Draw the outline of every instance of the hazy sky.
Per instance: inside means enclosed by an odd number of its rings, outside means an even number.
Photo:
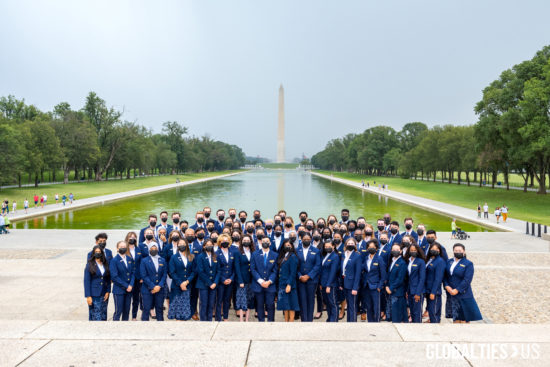
[[[550,1],[461,0],[405,1],[346,1],[262,0],[132,1],[53,1],[0,0],[0,95],[12,94],[47,111],[61,101],[68,101],[74,109],[81,108],[88,91],[93,90],[109,104],[125,111],[124,119],[138,122],[159,132],[164,121],[176,120],[189,127],[191,135],[209,134],[213,138],[241,146],[247,155],[275,158],[278,86],[284,84],[286,105],[286,154],[288,161],[304,153],[309,157],[323,148],[328,140],[380,124],[388,125],[398,129],[407,122],[422,121],[430,126],[444,123],[467,124],[476,122],[473,106],[480,99],[482,89],[505,69],[534,55],[537,50],[550,43]]]

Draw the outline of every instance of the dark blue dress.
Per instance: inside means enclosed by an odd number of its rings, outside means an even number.
[[[298,257],[294,254],[290,254],[281,263],[279,271],[279,286],[278,295],[277,310],[282,311],[291,310],[296,311],[300,311],[296,286],[296,275],[298,267]],[[291,286],[291,292],[286,293],[287,284]]]

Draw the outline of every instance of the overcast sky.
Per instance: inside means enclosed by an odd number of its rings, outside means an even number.
[[[109,104],[124,110],[124,119],[138,122],[159,132],[164,121],[175,120],[183,123],[193,136],[208,134],[213,138],[241,146],[247,155],[275,158],[278,89],[281,82],[285,88],[286,116],[286,160],[305,154],[309,157],[323,148],[328,140],[380,124],[400,129],[406,122],[423,121],[430,126],[447,123],[470,124],[477,120],[472,108],[481,97],[481,91],[505,69],[534,55],[537,50],[550,43],[550,1],[465,0],[401,1],[306,1],[302,0],[196,1],[79,1],[0,0],[0,95],[12,94],[44,110],[50,110],[59,102],[67,100],[75,110],[81,108],[88,92],[93,90]]]

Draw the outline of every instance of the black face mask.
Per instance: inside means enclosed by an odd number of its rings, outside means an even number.
[[[324,234],[323,235],[323,239],[329,239],[331,238],[331,234],[330,233],[326,233]]]
[[[132,245],[135,245],[137,241],[135,240],[137,239],[132,238],[128,240],[128,243]]]
[[[237,242],[241,239],[240,238],[239,236],[233,236],[232,239],[232,241]]]
[[[369,237],[373,235],[373,232],[369,231],[365,233],[367,237],[368,235]]]
[[[164,223],[166,223],[168,219],[167,217],[161,217],[161,221]]]
[[[181,226],[181,231],[184,232],[188,229],[188,226],[184,224],[184,225]]]
[[[300,236],[300,238],[303,237],[304,233],[305,235],[305,231],[300,230],[299,232],[298,230],[298,236]]]
[[[287,223],[286,225],[285,223],[285,228],[290,228],[288,229],[292,228],[292,224],[291,223]]]
[[[349,251],[353,251],[355,250],[355,246],[353,245],[346,245],[346,250]]]
[[[330,219],[332,220],[329,220],[329,224],[332,225],[334,225],[336,221],[334,219]]]
[[[409,247],[410,246],[410,242],[402,242],[402,247]]]
[[[389,225],[391,221],[391,218],[384,218],[384,221],[386,225]]]
[[[260,215],[256,215],[258,214],[254,215],[254,219],[257,220],[261,219],[260,218]]]
[[[351,234],[352,233],[355,231],[356,227],[352,226],[351,226],[348,228]]]
[[[360,242],[361,240],[362,242],[362,236],[360,235],[355,235],[354,237],[356,241]]]
[[[284,249],[285,253],[290,252],[292,248],[291,246],[285,246]]]
[[[236,218],[236,214],[230,214],[230,218],[234,220]]]
[[[424,234],[424,230],[422,229],[417,229],[417,233],[420,237],[421,236]]]
[[[209,246],[205,246],[205,251],[210,252],[212,252],[213,248],[213,246],[211,245],[207,245]]]
[[[203,217],[199,217],[198,219],[197,217],[197,223],[203,224],[202,223],[204,222],[204,218]]]
[[[379,231],[383,231],[385,227],[386,226],[381,225],[377,226],[377,227]]]
[[[464,257],[464,253],[462,253],[454,252],[454,257],[457,259],[462,259]]]
[[[292,244],[294,244],[296,240],[296,237],[289,237],[289,242]]]
[[[398,229],[397,228],[391,228],[390,232],[395,235],[396,233],[397,235]]]
[[[151,256],[155,256],[158,255],[158,250],[156,249],[152,249],[149,251]]]
[[[240,217],[240,221],[241,223],[245,223],[246,221],[246,217]]]
[[[306,225],[306,229],[310,231],[313,229],[313,225]]]
[[[94,257],[97,259],[101,259],[102,257],[102,253],[94,253]]]
[[[411,251],[413,252],[409,252],[409,255],[414,258],[416,258],[418,256],[418,252],[416,251]]]
[[[174,224],[178,224],[180,220],[180,219],[176,217],[177,218],[173,218],[172,220]]]
[[[217,241],[218,237],[213,236],[212,238],[211,236],[211,240],[215,243],[217,243]]]
[[[303,240],[302,243],[303,246],[307,248],[307,246],[308,248],[311,242],[310,240]]]
[[[307,219],[307,217],[300,217],[300,220],[303,224]]]
[[[392,256],[395,257],[399,257],[401,255],[401,251],[397,250],[392,250],[391,253]]]
[[[280,237],[282,234],[282,232],[280,231],[275,231],[274,233],[276,237]]]
[[[322,223],[318,223],[317,226],[317,228],[321,229],[321,230],[326,226]]]
[[[336,246],[337,245],[341,244],[342,241],[339,239],[334,239],[333,242]]]
[[[221,247],[226,248],[228,248],[229,244],[228,242],[222,242],[221,245]]]
[[[412,226],[411,224],[406,224],[405,227],[407,230],[411,230]]]
[[[247,233],[252,234],[254,232],[254,228],[250,227],[246,229]]]
[[[256,236],[259,241],[260,239],[260,241],[264,238],[266,237],[262,234],[260,234]]]
[[[331,247],[329,248],[325,248],[325,252],[330,254],[331,253],[333,252],[333,248]]]
[[[172,241],[177,243],[180,239],[180,237],[176,235],[175,234],[172,238]]]
[[[349,217],[350,216],[345,215],[341,215],[343,216],[341,217],[343,222],[344,222],[348,221]]]
[[[250,242],[248,241],[244,241],[246,242],[242,242],[243,247],[250,247]]]
[[[439,254],[440,254],[438,250],[429,250],[429,255],[432,256],[439,256]]]
[[[148,234],[144,237],[148,240],[150,241],[155,237],[151,234]]]
[[[360,223],[356,226],[360,229],[364,229],[366,225],[364,223]]]
[[[202,232],[201,232],[197,234],[197,238],[199,238],[201,240],[205,238],[205,234]]]
[[[208,229],[207,230],[210,232],[214,231],[215,228],[211,226],[206,228]]]
[[[339,232],[341,235],[345,235],[347,231],[344,229],[340,229]]]
[[[262,242],[262,248],[266,249],[270,247],[270,243],[266,242]]]
[[[377,249],[372,247],[370,247],[369,249],[368,247],[368,252],[371,254],[375,254],[377,251]]]
[[[223,215],[219,215],[221,216],[218,216],[219,221],[222,222],[225,218],[225,216]]]
[[[179,244],[178,249],[180,252],[185,252],[187,249],[187,245],[180,245]]]
[[[209,218],[211,214],[210,212],[205,212],[204,215],[206,218]]]
[[[380,243],[383,245],[387,244],[388,242],[388,240],[386,239],[380,239]]]
[[[150,221],[150,226],[152,227],[156,227],[157,222],[155,221]]]
[[[275,225],[280,225],[281,224],[281,220],[277,219],[275,220],[274,221]]]
[[[118,249],[119,254],[123,255],[126,254],[126,250],[127,251],[126,247],[122,247]]]
[[[316,242],[320,240],[322,238],[318,235],[316,235],[311,238]]]
[[[282,216],[281,214],[280,218],[281,216],[281,221],[283,221],[283,223],[286,218],[286,216]]]
[[[186,236],[186,240],[190,243],[194,242],[195,241],[195,237],[193,236]]]
[[[434,243],[435,241],[435,239],[433,238],[427,238],[428,245],[429,243],[430,245]]]
[[[273,226],[271,225],[266,225],[266,229],[268,230],[272,230]]]

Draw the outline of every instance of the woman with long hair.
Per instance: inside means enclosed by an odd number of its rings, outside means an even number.
[[[294,246],[288,241],[288,240],[284,240],[282,246],[282,251],[279,251],[277,262],[279,268],[278,287],[278,295],[277,310],[283,311],[285,320],[285,322],[293,322],[295,317],[295,312],[299,310],[298,294],[296,288],[296,277],[298,266],[298,260]]]
[[[88,260],[84,272],[84,290],[85,296],[89,309],[89,321],[107,321],[107,310],[109,295],[111,291],[111,282],[109,269],[109,265],[106,259],[105,254],[99,245],[95,245],[92,250],[92,255]]]

